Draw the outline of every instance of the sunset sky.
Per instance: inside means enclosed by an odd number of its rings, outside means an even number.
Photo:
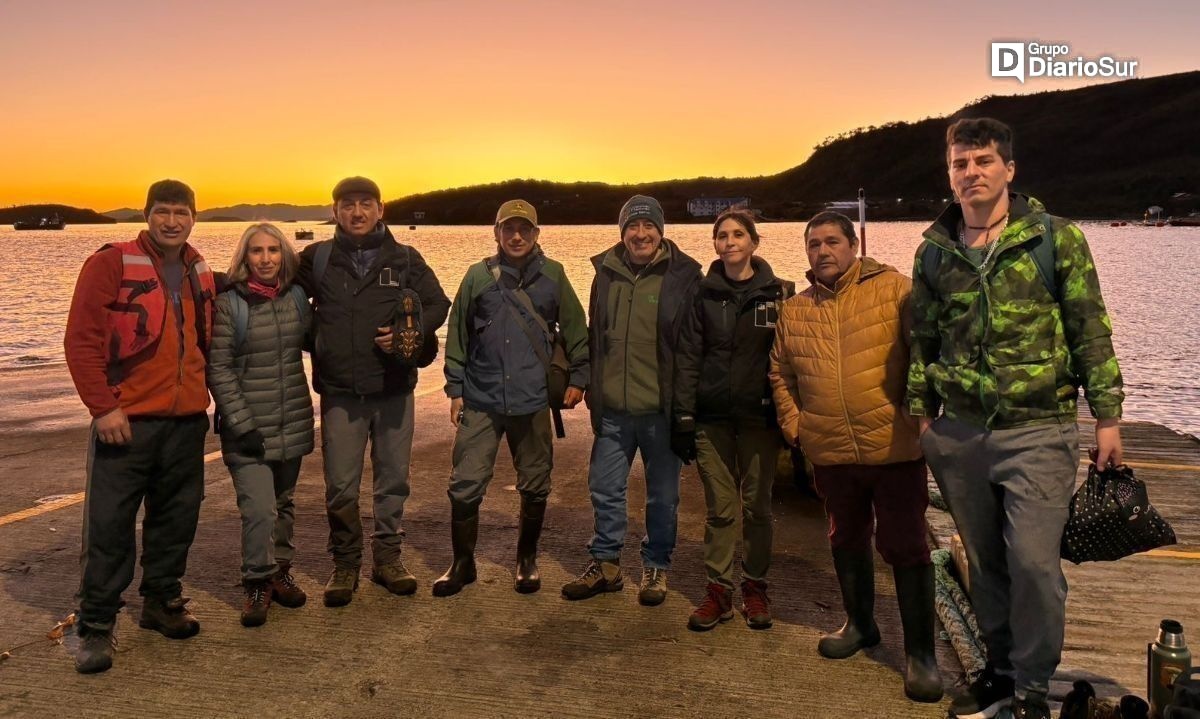
[[[201,208],[248,202],[325,203],[338,177],[366,174],[380,183],[386,199],[417,192],[515,178],[625,182],[691,177],[771,174],[801,163],[821,139],[859,126],[945,115],[979,96],[1060,89],[1097,81],[1031,79],[1024,84],[988,76],[991,41],[1066,42],[1074,55],[1137,58],[1141,78],[1200,69],[1200,4],[1190,0],[1127,2],[925,2],[651,2],[399,1],[285,2],[214,1],[184,5],[157,1],[76,2],[0,0],[0,205],[57,202],[101,210],[140,205],[148,183],[170,175],[194,186]]]

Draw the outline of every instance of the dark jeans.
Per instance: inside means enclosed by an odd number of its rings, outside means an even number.
[[[97,628],[108,628],[124,603],[121,596],[133,579],[136,550],[136,516],[144,501],[141,596],[166,600],[180,595],[189,551],[195,535],[204,488],[204,441],[208,426],[207,416],[203,413],[177,418],[131,419],[132,441],[124,446],[109,445],[98,441],[93,427],[88,456],[81,557],[81,582],[78,595],[81,623]]]
[[[824,499],[830,525],[829,534],[832,549],[870,551],[873,533],[878,551],[885,561],[894,567],[907,567],[930,564],[930,554],[926,538],[925,514],[928,504],[927,474],[924,460],[918,460],[881,465],[848,465],[814,466],[816,489]]]

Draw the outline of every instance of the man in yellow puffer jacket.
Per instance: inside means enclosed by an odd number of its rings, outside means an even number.
[[[770,377],[781,430],[787,442],[800,447],[814,465],[817,490],[825,500],[834,563],[847,616],[844,627],[821,638],[817,650],[827,658],[846,658],[881,641],[874,617],[873,533],[881,555],[893,568],[903,628],[907,661],[904,680],[906,695],[916,701],[937,702],[944,693],[934,654],[933,574],[925,538],[926,472],[915,423],[902,407],[908,367],[911,281],[893,268],[866,257],[858,259],[859,242],[850,219],[836,212],[821,212],[810,221],[804,232],[811,286],[782,305],[771,357]]]

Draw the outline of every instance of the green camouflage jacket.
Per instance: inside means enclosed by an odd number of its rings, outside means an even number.
[[[1075,419],[1078,388],[1083,385],[1091,412],[1097,418],[1120,418],[1124,395],[1121,376],[1111,341],[1111,324],[1103,301],[1095,265],[1083,233],[1070,221],[1045,214],[1044,206],[1034,198],[1012,194],[1009,225],[1001,232],[993,257],[977,267],[959,248],[957,226],[962,216],[960,204],[952,204],[926,231],[916,254],[912,300],[914,316],[907,394],[908,409],[915,416],[935,417],[942,404],[948,417],[992,428],[1002,428]],[[1048,217],[1054,237],[1054,273],[1061,298],[1057,302],[1041,277],[1035,261],[1025,245],[1043,234]],[[942,248],[935,276],[927,278],[922,254]]]

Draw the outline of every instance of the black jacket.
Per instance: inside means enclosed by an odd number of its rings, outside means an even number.
[[[670,255],[661,290],[658,313],[658,342],[657,346],[660,405],[665,416],[672,417],[673,392],[673,379],[675,372],[675,348],[701,279],[701,266],[670,240],[664,238],[663,242],[670,248]],[[607,300],[613,272],[603,266],[605,256],[621,247],[620,243],[590,259],[597,271],[591,286],[589,305],[589,353],[591,360],[591,380],[588,387],[587,399],[594,433],[598,433],[604,409],[603,390],[605,329],[608,325]]]
[[[385,395],[410,393],[416,385],[418,371],[379,349],[374,343],[378,327],[392,324],[402,289],[413,289],[421,299],[421,322],[426,343],[437,343],[436,332],[446,320],[451,305],[434,273],[417,250],[398,243],[384,225],[378,251],[365,276],[360,279],[355,271],[352,255],[356,247],[339,232],[334,235],[332,250],[318,288],[313,275],[313,262],[320,243],[312,243],[303,250],[297,280],[314,299],[315,350],[313,354],[313,386],[320,394]]]
[[[751,259],[755,274],[745,286],[737,287],[725,277],[723,263],[719,260],[713,262],[701,284],[686,325],[683,330],[678,351],[676,379],[676,416],[691,415],[700,421],[739,420],[774,424],[776,420],[768,374],[770,354],[774,339],[778,303],[794,294],[794,283],[776,278],[768,262],[756,256]]]

